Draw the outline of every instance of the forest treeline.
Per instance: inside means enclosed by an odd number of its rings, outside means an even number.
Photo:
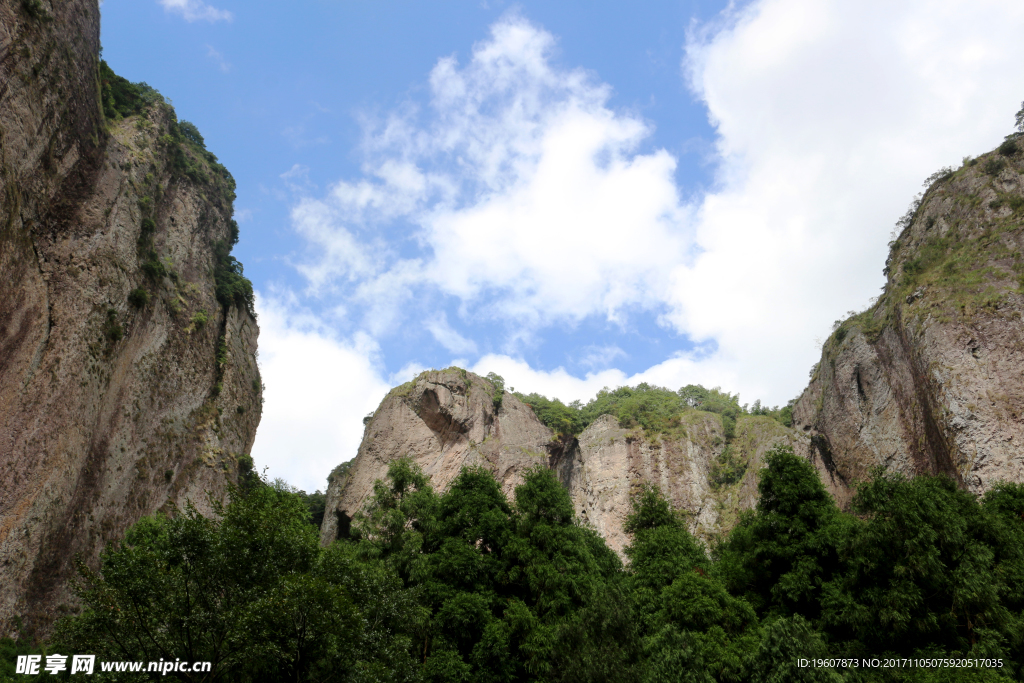
[[[921,476],[910,481],[880,473],[860,487],[850,514],[838,509],[809,464],[785,448],[770,451],[759,479],[759,502],[731,532],[707,546],[688,533],[686,518],[651,487],[636,490],[626,528],[632,538],[625,565],[595,531],[577,522],[568,493],[547,468],[532,469],[509,501],[490,472],[466,467],[443,495],[408,460],[394,462],[346,537],[322,548],[302,498],[284,487],[262,484],[235,490],[214,519],[189,508],[172,517],[145,517],[103,553],[99,572],[80,567],[80,612],[61,619],[45,652],[96,654],[102,660],[184,660],[213,662],[209,675],[168,674],[188,681],[462,681],[751,682],[966,681],[1020,680],[1024,665],[1024,485],[1001,484],[979,499],[942,477]],[[926,668],[800,667],[799,658],[993,658],[1001,668]]]

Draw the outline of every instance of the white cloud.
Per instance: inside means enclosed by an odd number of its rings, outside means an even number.
[[[606,367],[610,365],[618,358],[624,358],[629,356],[622,348],[615,345],[607,345],[603,346],[591,345],[582,349],[583,353],[576,361],[580,365],[587,368],[594,369]]]
[[[256,467],[260,470],[267,466],[270,479],[279,477],[306,491],[326,490],[326,477],[335,466],[355,456],[363,433],[362,417],[375,409],[392,384],[379,374],[377,359],[379,352],[376,343],[364,335],[356,335],[351,339],[339,339],[316,317],[302,311],[296,299],[285,296],[270,298],[258,296],[260,369],[266,387],[263,414],[252,453]]]
[[[477,354],[477,346],[475,342],[459,334],[448,322],[446,314],[442,312],[440,315],[426,320],[423,324],[435,339],[439,343],[452,353],[461,354],[465,353],[472,354]]]
[[[221,53],[211,46],[207,45],[208,50],[207,52],[207,56],[213,59],[217,63],[220,70],[225,74],[231,72],[232,66],[224,57]]]
[[[430,126],[417,126],[418,112],[408,106],[372,128],[365,143],[367,177],[335,185],[326,197],[301,201],[292,213],[297,229],[314,244],[319,255],[303,268],[317,291],[351,277],[365,277],[359,295],[373,308],[382,289],[372,281],[387,281],[387,288],[429,287],[467,302],[473,315],[495,315],[536,325],[567,317],[578,320],[594,314],[616,320],[625,309],[658,307],[663,303],[671,267],[686,260],[690,243],[686,226],[689,211],[681,204],[673,179],[676,161],[664,150],[636,151],[652,131],[646,122],[627,112],[615,112],[606,105],[611,90],[585,71],[560,69],[550,64],[553,37],[515,15],[494,25],[490,39],[476,46],[469,63],[462,67],[452,58],[441,59],[430,74]],[[412,224],[422,257],[400,259],[379,243],[373,260],[364,253],[376,233],[398,219]]]
[[[180,14],[187,22],[202,21],[208,21],[213,22],[222,20],[230,21],[234,18],[231,12],[213,7],[199,0],[158,0],[160,5],[164,7],[166,11]]]
[[[784,400],[804,387],[807,369],[817,357],[814,340],[850,308],[863,308],[881,284],[889,232],[927,175],[943,165],[958,165],[962,156],[991,150],[1010,131],[1013,113],[1024,92],[1024,46],[1016,29],[1024,23],[1024,5],[1014,2],[822,2],[818,0],[764,0],[746,6],[713,32],[693,37],[687,49],[686,72],[717,128],[721,186],[701,204],[696,239],[703,251],[694,264],[674,268],[669,321],[698,338],[715,338],[720,348],[716,363],[729,358],[745,395]]]
[[[742,393],[743,399],[782,403],[802,389],[818,351],[814,343],[844,311],[862,307],[879,288],[890,228],[931,171],[998,145],[1024,92],[1023,6],[1018,2],[909,0],[903,3],[808,0],[763,0],[743,5],[712,27],[697,28],[686,46],[685,75],[718,131],[713,151],[717,169],[715,188],[688,204],[673,179],[676,160],[667,151],[644,147],[653,132],[650,122],[608,106],[609,88],[589,72],[559,68],[552,63],[553,36],[517,16],[500,20],[464,65],[442,58],[431,72],[429,108],[405,107],[368,129],[364,177],[338,183],[320,197],[306,196],[293,207],[293,224],[318,255],[301,266],[314,295],[341,298],[364,311],[363,329],[373,338],[390,333],[404,320],[423,320],[430,302],[457,298],[460,317],[496,316],[510,323],[509,339],[527,339],[592,315],[627,323],[631,310],[655,311],[670,332],[708,342],[702,353],[674,356],[634,376],[610,367],[577,378],[563,369],[543,373],[516,359],[514,346],[475,362],[475,372],[496,371],[518,389],[584,401],[601,387],[646,381],[675,388],[693,381]],[[473,342],[455,332],[444,317],[426,328],[453,353],[474,353]]]

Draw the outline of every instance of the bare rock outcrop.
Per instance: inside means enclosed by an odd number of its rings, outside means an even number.
[[[806,457],[811,457],[810,439],[768,417],[740,416],[734,438],[727,444],[722,418],[717,414],[694,410],[684,411],[674,433],[648,437],[641,430],[623,428],[614,416],[599,417],[577,439],[553,440],[554,433],[537,419],[531,408],[506,391],[497,409],[495,386],[485,379],[457,368],[429,372],[391,391],[369,421],[357,457],[331,474],[320,540],[326,544],[346,533],[348,523],[370,498],[375,480],[384,478],[391,461],[408,456],[429,476],[434,487],[443,492],[464,466],[482,466],[492,471],[510,497],[528,467],[550,466],[568,490],[580,520],[594,528],[620,555],[629,541],[622,528],[630,507],[630,496],[646,482],[659,488],[676,507],[688,513],[692,530],[705,538],[731,527],[740,511],[756,504],[756,471],[761,467],[765,453],[775,445],[789,445]]]
[[[18,622],[28,632],[43,633],[72,600],[67,585],[76,557],[94,566],[101,548],[145,514],[193,503],[207,509],[210,494],[220,499],[251,448],[261,411],[261,389],[255,355],[258,326],[245,306],[220,304],[216,295],[214,244],[230,240],[231,197],[217,196],[212,185],[186,178],[175,165],[173,154],[182,153],[166,138],[174,116],[163,104],[121,121],[106,120],[100,107],[98,80],[99,10],[96,0],[33,3],[0,0],[0,525],[0,636],[14,635]],[[201,158],[193,167],[209,169]]]
[[[523,481],[522,474],[527,468],[547,463],[547,447],[553,436],[552,431],[537,420],[531,408],[506,391],[501,395],[492,383],[479,376],[457,368],[426,372],[413,381],[395,388],[386,397],[367,424],[357,456],[345,473],[332,477],[327,490],[326,512],[321,530],[321,542],[328,543],[347,531],[347,524],[370,498],[375,480],[385,478],[389,463],[406,456],[423,469],[436,489],[444,491],[465,466],[483,466],[493,473],[508,496]]]
[[[638,429],[624,429],[611,414],[598,418],[580,435],[577,442],[552,458],[552,466],[569,491],[580,519],[593,526],[613,550],[621,554],[630,541],[622,528],[630,509],[630,496],[646,483],[659,488],[673,506],[687,514],[691,531],[701,537],[708,538],[733,527],[739,511],[755,506],[757,498],[757,473],[768,450],[779,445],[793,447],[798,454],[809,457],[809,439],[768,417],[742,416],[737,421],[735,437],[727,444],[721,418],[718,414],[693,410],[682,414],[678,432],[649,439]]]
[[[1024,374],[1023,278],[1024,268],[1024,141],[1010,141],[999,149],[940,177],[927,191],[892,248],[887,266],[888,280],[883,294],[872,308],[841,323],[824,346],[820,362],[809,385],[793,408],[796,425],[812,438],[816,452],[830,459],[836,477],[849,483],[866,478],[874,467],[911,476],[922,473],[945,473],[978,495],[1000,480],[1024,482]]]

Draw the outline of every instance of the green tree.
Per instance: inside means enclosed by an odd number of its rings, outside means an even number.
[[[205,141],[203,137],[196,126],[191,122],[182,120],[178,122],[178,131],[185,140],[205,150]]]
[[[550,428],[559,436],[570,437],[579,434],[583,428],[582,417],[578,406],[568,406],[557,399],[550,399],[535,392],[527,395],[516,393],[517,398],[531,407],[538,418],[542,423]]]
[[[377,521],[369,532],[361,532],[359,543],[373,546],[363,553],[381,557],[397,566],[429,612],[429,622],[414,649],[422,658],[424,679],[435,681],[623,680],[618,660],[594,646],[619,643],[618,628],[629,629],[629,611],[601,609],[596,600],[609,595],[621,564],[596,533],[576,524],[569,495],[549,470],[539,467],[526,473],[524,483],[516,489],[515,504],[510,504],[492,473],[480,468],[464,468],[447,491],[429,505],[413,506],[411,497],[428,489],[418,470],[408,463],[391,466],[388,482],[380,482],[364,519]]]
[[[202,517],[192,505],[174,517],[146,517],[129,529],[123,541],[104,550],[99,573],[80,566],[83,581],[78,589],[83,611],[60,622],[53,639],[73,651],[94,653],[109,660],[172,660],[211,661],[212,671],[204,675],[176,674],[179,679],[212,681],[315,680],[361,680],[360,672],[390,667],[396,654],[407,651],[402,635],[416,623],[418,612],[383,564],[364,563],[358,572],[339,550],[323,553],[302,501],[292,493],[261,485],[245,495],[233,489],[228,506],[214,505],[217,518]],[[398,606],[399,613],[382,622],[368,619],[381,599]],[[387,663],[375,660],[387,655]]]
[[[811,465],[794,454],[792,448],[780,446],[768,451],[758,485],[759,497],[755,512],[744,514],[739,523],[717,550],[719,560],[717,570],[732,593],[744,596],[760,614],[774,613],[780,616],[799,614],[812,620],[819,616],[821,588],[839,569],[838,546],[846,534],[845,525],[854,522],[842,516]]]
[[[742,680],[745,670],[743,651],[752,647],[753,637],[748,631],[757,622],[753,609],[743,600],[731,596],[711,572],[711,563],[703,547],[687,530],[685,522],[657,489],[645,485],[631,498],[632,510],[623,529],[634,537],[626,552],[630,560],[627,583],[633,600],[641,635],[643,656],[642,681],[678,680],[700,682]]]
[[[980,504],[974,495],[959,488],[945,476],[918,476],[911,480],[878,472],[873,480],[861,486],[854,501],[854,511],[865,519],[843,546],[844,571],[825,590],[822,621],[836,639],[868,652],[889,652],[904,656],[939,654],[1004,658],[1007,673],[1021,671],[1022,636],[1021,589],[1024,568],[1021,547],[1024,542],[1024,493],[1019,485],[996,487]]]
[[[366,557],[385,560],[398,571],[403,580],[408,581],[414,560],[421,554],[425,534],[429,532],[435,523],[438,501],[428,479],[410,459],[404,458],[392,462],[388,468],[387,481],[377,480],[374,485],[374,492],[364,509],[353,516],[352,537],[360,543],[360,552]]]

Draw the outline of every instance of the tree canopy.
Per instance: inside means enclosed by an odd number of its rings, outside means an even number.
[[[730,533],[711,545],[691,535],[686,518],[651,485],[637,488],[624,529],[632,538],[623,563],[594,530],[577,521],[569,495],[549,469],[529,469],[510,500],[487,469],[465,468],[443,494],[435,493],[427,477],[408,460],[395,460],[345,537],[322,549],[309,519],[308,501],[284,485],[231,490],[230,501],[208,519],[190,507],[171,517],[146,517],[103,553],[99,572],[81,567],[81,612],[61,620],[52,646],[114,660],[190,659],[214,663],[205,677],[171,673],[183,680],[266,681],[585,681],[659,682],[806,681],[810,682],[1019,680],[1024,663],[1024,486],[1002,483],[979,500],[942,477],[897,478],[878,473],[858,491],[851,513],[839,510],[808,463],[783,447],[769,453],[759,480],[759,502]],[[963,658],[1000,660],[1002,667],[962,669],[800,666],[799,659],[840,658]]]

